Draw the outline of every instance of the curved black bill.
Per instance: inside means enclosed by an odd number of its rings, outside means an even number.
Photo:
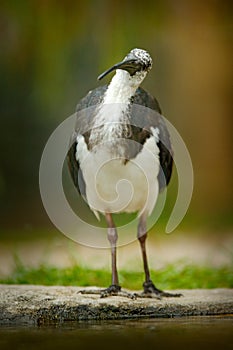
[[[101,74],[99,75],[97,79],[100,80],[113,71],[117,69],[122,69],[128,71],[131,75],[135,73],[138,69],[139,62],[137,61],[139,60],[134,59],[130,58],[132,59],[124,60],[114,65],[110,68]]]

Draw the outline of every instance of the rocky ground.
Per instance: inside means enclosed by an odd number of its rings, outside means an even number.
[[[55,286],[51,287],[27,285],[0,285],[0,324],[10,325],[33,324],[37,325],[51,323],[63,323],[68,321],[116,319],[129,319],[142,318],[171,317],[233,314],[233,290],[227,289],[197,290],[185,290],[179,291],[184,295],[179,298],[163,298],[163,300],[143,298],[137,298],[133,300],[125,297],[113,296],[106,298],[101,298],[97,295],[91,294],[84,295],[79,293],[80,288],[76,287],[63,287]]]

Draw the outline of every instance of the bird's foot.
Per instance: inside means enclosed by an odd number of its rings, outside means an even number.
[[[143,290],[142,294],[138,295],[137,296],[137,297],[148,298],[152,298],[161,299],[164,297],[180,297],[183,295],[179,293],[171,293],[165,292],[156,288],[152,281],[148,281],[150,282],[144,282],[143,285],[144,290]]]
[[[127,291],[122,290],[120,286],[118,285],[110,285],[109,287],[103,290],[102,291],[100,295],[101,298],[104,298],[110,296],[119,296],[126,297],[131,299],[135,299],[135,294],[127,292]]]
[[[121,291],[121,287],[118,285],[111,285],[107,288],[102,290],[100,294],[100,297],[103,298],[110,296],[114,296],[119,295],[119,294]]]
[[[79,293],[84,294],[95,294],[100,295],[100,298],[105,298],[111,296],[119,296],[126,297],[131,299],[135,299],[136,298],[136,294],[127,292],[128,291],[121,290],[121,286],[117,285],[110,285],[108,288],[104,289],[91,289],[83,290],[79,291]]]

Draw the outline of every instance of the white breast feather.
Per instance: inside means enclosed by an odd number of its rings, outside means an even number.
[[[143,213],[150,215],[155,205],[158,196],[159,190],[158,182],[157,178],[160,167],[159,158],[159,150],[157,144],[158,128],[152,130],[153,136],[147,139],[142,149],[134,159],[130,160],[124,165],[121,158],[112,159],[112,156],[108,149],[104,147],[100,148],[98,152],[89,152],[83,136],[78,136],[77,141],[76,159],[79,161],[80,165],[86,185],[86,195],[87,201],[91,209],[96,212],[113,212],[117,213],[124,212],[139,212],[139,216]]]

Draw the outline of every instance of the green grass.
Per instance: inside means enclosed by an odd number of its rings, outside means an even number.
[[[15,270],[10,277],[4,279],[0,279],[0,283],[11,284],[25,284],[48,285],[81,286],[99,286],[104,287],[110,285],[111,277],[110,271],[104,270],[95,270],[75,265],[68,268],[59,269],[54,267],[50,267],[42,265],[38,268],[30,268],[26,267],[19,261],[17,261]],[[151,277],[158,288],[165,289],[183,289],[206,288],[233,288],[233,270],[229,267],[212,268],[210,267],[202,267],[190,265],[185,265],[181,263],[172,265],[168,265],[163,269],[156,271],[151,271]],[[119,270],[120,284],[125,288],[136,290],[141,289],[144,276],[142,272],[132,272]]]

